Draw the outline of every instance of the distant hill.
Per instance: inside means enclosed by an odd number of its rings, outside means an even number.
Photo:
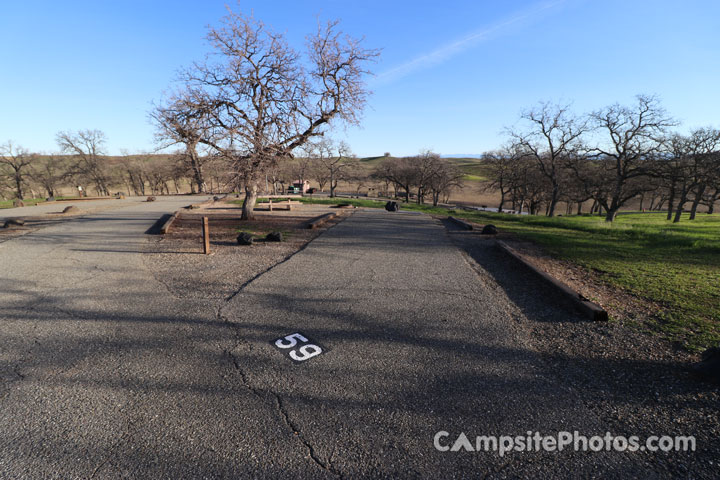
[[[442,154],[444,155],[440,155],[444,158],[473,158],[475,159],[482,158],[483,154]]]

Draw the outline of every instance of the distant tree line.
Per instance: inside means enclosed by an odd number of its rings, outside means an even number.
[[[417,204],[425,203],[427,197],[436,207],[440,201],[447,202],[450,194],[453,189],[462,187],[463,173],[457,167],[447,160],[432,152],[425,152],[417,156],[397,158],[386,158],[372,174],[372,178],[385,182],[387,192],[391,186],[395,197],[403,196],[406,202],[410,202],[412,194]]]
[[[664,110],[656,97],[640,95],[633,106],[612,105],[583,116],[573,115],[567,106],[544,103],[521,114],[522,126],[508,130],[508,142],[502,149],[484,154],[490,180],[487,187],[500,193],[499,211],[509,205],[512,210],[556,216],[558,203],[565,202],[569,214],[573,205],[577,205],[576,213],[580,214],[584,203],[592,200],[591,213],[603,213],[608,222],[612,222],[620,209],[627,206],[630,201],[639,201],[641,209],[667,210],[667,218],[679,221],[683,212],[689,208],[690,219],[694,219],[701,204],[712,214],[716,202],[720,197],[720,129],[698,127],[685,136],[671,130],[678,124]]]
[[[0,145],[0,198],[54,197],[59,195],[62,189],[73,191],[77,195],[76,186],[82,186],[84,192],[90,191],[97,195],[104,196],[122,192],[130,195],[169,194],[188,190],[196,192],[196,174],[192,166],[193,161],[184,151],[168,154],[126,154],[119,156],[108,156],[105,151],[106,135],[100,130],[84,130],[75,132],[59,132],[56,138],[59,149],[56,153],[47,154],[33,152],[10,142]],[[231,175],[227,173],[224,165],[212,158],[205,158],[207,173],[201,191],[228,191]]]

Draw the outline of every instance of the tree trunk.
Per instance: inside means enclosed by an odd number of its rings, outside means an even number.
[[[258,196],[258,187],[255,181],[246,184],[245,189],[245,197],[242,208],[241,220],[255,220],[254,209],[256,204]]]
[[[695,219],[698,206],[700,203],[704,194],[707,185],[700,185],[697,189],[696,194],[691,207],[690,215],[689,219],[693,220]]]
[[[559,194],[559,185],[553,185],[553,188],[550,202],[548,206],[547,213],[548,218],[554,216],[556,206],[558,202]]]
[[[498,213],[502,213],[503,206],[505,201],[505,193],[504,193],[501,188],[501,195],[500,202],[498,208]]]
[[[686,203],[687,199],[687,191],[683,186],[683,189],[677,206],[675,210],[676,210],[675,216],[673,222],[673,223],[677,223],[680,221],[684,208],[684,204]]]
[[[670,189],[668,201],[668,205],[667,220],[671,220],[673,214],[674,204],[676,192],[675,182],[673,182]]]
[[[716,201],[717,201],[718,197],[720,197],[720,189],[719,187],[711,197],[709,202],[707,214],[713,214]]]
[[[20,177],[19,176],[15,176],[16,190],[17,197],[20,201],[24,199],[24,193],[22,187],[22,181]]]
[[[608,222],[613,222],[615,219],[617,215],[619,208],[611,208],[609,209],[608,209],[605,217],[605,221]]]
[[[577,207],[577,215],[581,215],[582,213],[583,202],[578,202]]]

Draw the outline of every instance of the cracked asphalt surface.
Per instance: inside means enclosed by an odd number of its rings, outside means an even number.
[[[141,203],[64,222],[0,244],[0,382],[0,478],[180,478],[297,477],[307,478],[366,477],[654,477],[659,475],[639,457],[616,453],[546,453],[438,452],[433,446],[434,433],[445,430],[450,444],[457,435],[523,435],[529,430],[547,433],[577,430],[586,435],[604,435],[604,423],[580,401],[574,389],[549,371],[517,323],[518,310],[494,281],[452,243],[439,222],[420,214],[360,210],[225,300],[175,299],[142,263],[144,233],[158,217],[188,203],[187,199],[158,197],[157,203]],[[299,331],[325,348],[323,355],[295,364],[271,341]]]

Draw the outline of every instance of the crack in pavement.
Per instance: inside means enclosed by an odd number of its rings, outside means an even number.
[[[299,428],[292,422],[287,411],[282,403],[281,397],[276,392],[271,392],[275,399],[278,410],[281,414],[287,427],[289,427],[297,438],[304,444],[307,449],[309,458],[321,468],[339,478],[343,478],[340,472],[335,469],[329,461],[326,465],[317,455],[314,448],[310,442],[306,440]]]
[[[266,397],[261,392],[270,393],[274,398],[276,409],[285,424],[306,448],[309,458],[319,467],[338,478],[343,478],[332,464],[332,455],[334,455],[334,447],[330,458],[327,463],[322,461],[317,454],[314,447],[304,436],[299,428],[291,419],[283,404],[280,394],[273,391],[259,390],[251,384],[247,374],[241,367],[237,358],[233,353],[242,343],[252,347],[242,340],[239,326],[223,315],[223,310],[229,305],[232,300],[242,293],[245,288],[258,278],[291,259],[306,248],[318,238],[332,228],[344,221],[349,216],[343,216],[339,221],[303,245],[297,250],[244,283],[231,295],[225,299],[222,304],[218,306],[216,313],[216,319],[225,323],[235,333],[235,341],[232,347],[223,351],[229,357],[235,369],[240,375],[243,386],[260,399],[266,402]],[[361,257],[357,257],[354,262],[359,261]]]

